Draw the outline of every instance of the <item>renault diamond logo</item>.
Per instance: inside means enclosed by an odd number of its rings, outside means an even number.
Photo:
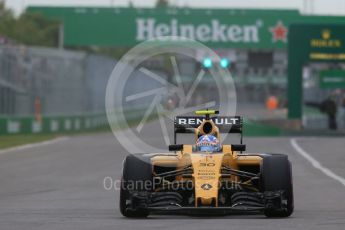
[[[204,190],[210,190],[212,187],[212,185],[208,184],[204,184],[200,187]]]

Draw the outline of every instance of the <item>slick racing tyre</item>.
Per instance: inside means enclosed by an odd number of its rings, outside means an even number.
[[[153,181],[152,170],[152,166],[149,158],[145,157],[141,154],[131,154],[126,157],[124,161],[120,192],[120,200],[119,205],[121,214],[126,217],[138,218],[147,217],[149,214],[148,210],[140,208],[136,209],[130,202],[130,198],[131,192],[150,192],[152,184],[147,183],[148,181],[151,182]],[[149,186],[144,186],[145,184],[149,184]],[[130,205],[131,209],[127,209]],[[131,182],[131,186],[129,186]]]
[[[264,213],[267,217],[287,217],[291,215],[293,211],[294,207],[293,200],[293,188],[292,179],[291,164],[289,161],[287,156],[282,154],[269,154],[268,156],[264,156],[261,167],[261,184],[263,192],[268,191],[280,191],[278,190],[284,191],[283,193],[284,197],[287,201],[286,208],[284,209],[266,209]]]

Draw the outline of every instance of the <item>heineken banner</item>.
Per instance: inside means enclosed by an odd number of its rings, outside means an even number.
[[[62,21],[64,26],[64,41],[66,45],[92,45],[115,46],[132,46],[145,40],[162,36],[179,36],[197,40],[211,47],[236,48],[285,48],[287,43],[288,25],[293,22],[301,21],[301,17],[298,11],[290,10],[229,10],[185,9],[148,9],[126,8],[77,8],[31,7],[27,11],[34,12],[38,12],[48,16]]]
[[[62,21],[64,28],[64,41],[66,45],[89,45],[112,46],[132,46],[148,39],[164,36],[179,36],[197,40],[210,47],[217,48],[262,48],[266,49],[279,48],[287,48],[287,42],[288,28],[291,23],[338,23],[344,21],[344,17],[306,16],[301,16],[297,10],[253,10],[231,9],[177,9],[169,8],[165,9],[147,8],[92,8],[62,7],[29,7],[28,11],[43,14],[47,16]]]

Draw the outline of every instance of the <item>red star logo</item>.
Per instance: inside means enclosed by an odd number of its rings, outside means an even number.
[[[283,21],[278,21],[276,25],[274,27],[270,27],[269,30],[272,34],[272,41],[275,42],[279,41],[287,42],[287,35],[288,31],[287,26],[286,28],[282,22]]]

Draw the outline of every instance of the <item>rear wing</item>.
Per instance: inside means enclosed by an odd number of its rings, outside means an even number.
[[[216,117],[208,118],[213,121],[218,128],[220,133],[237,133],[241,134],[241,145],[242,143],[242,135],[243,121],[241,117],[239,116],[214,116]],[[174,122],[174,142],[176,145],[176,134],[179,133],[194,133],[194,129],[199,127],[200,124],[206,119],[208,119],[204,116],[176,116]]]

